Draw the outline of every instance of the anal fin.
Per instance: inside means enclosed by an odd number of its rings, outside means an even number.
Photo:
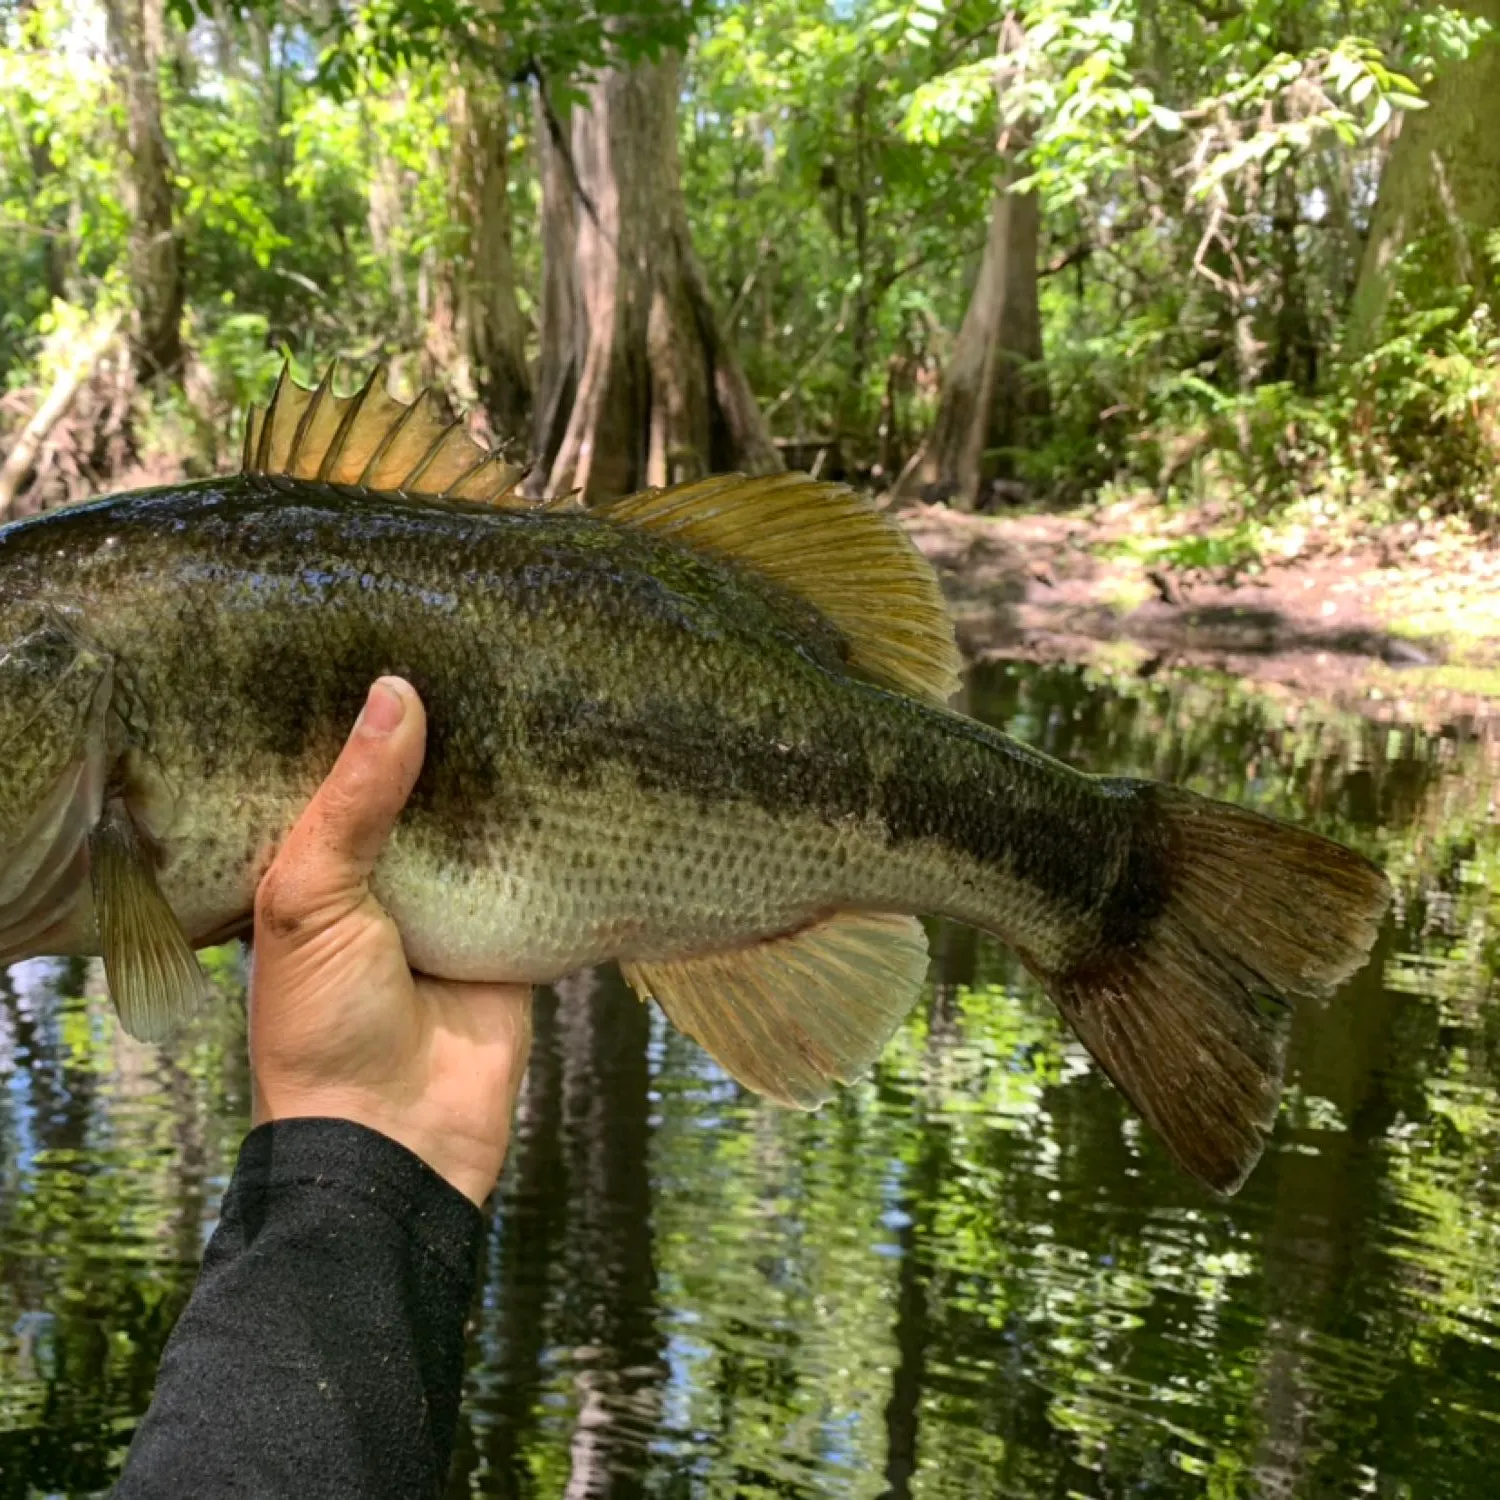
[[[832,1096],[834,1082],[853,1083],[869,1069],[917,1000],[927,971],[927,945],[920,923],[913,917],[882,913],[841,913],[801,930],[739,949],[680,960],[621,964],[627,980],[642,998],[654,997],[674,1026],[700,1043],[739,1083],[777,1102],[802,1109],[814,1109]]]
[[[97,924],[110,994],[125,1030],[140,1041],[163,1041],[193,1012],[207,995],[207,980],[175,916],[159,890],[149,854],[124,808],[110,803],[90,838],[90,859]]]

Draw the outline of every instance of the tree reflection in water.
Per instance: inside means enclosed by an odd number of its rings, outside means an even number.
[[[1176,1173],[1066,1036],[1049,1007],[1006,953],[964,931],[933,927],[933,989],[871,1078],[815,1116],[782,1113],[748,1097],[627,993],[614,972],[583,976],[538,999],[535,1048],[473,1316],[465,1405],[451,1495],[844,1497],[1490,1495],[1500,1399],[1500,1141],[1497,883],[1496,742],[1470,725],[1427,731],[1266,697],[1209,676],[1112,680],[1073,669],[981,670],[969,683],[969,709],[1086,768],[1166,777],[1304,821],[1355,843],[1387,865],[1400,891],[1374,964],[1329,1003],[1298,1012],[1286,1107],[1268,1158],[1236,1201],[1219,1202]],[[162,1344],[188,1293],[248,1111],[240,959],[226,950],[213,969],[223,1004],[161,1054],[119,1036],[93,966],[30,963],[0,981],[0,1497],[99,1492],[111,1482],[148,1396]]]

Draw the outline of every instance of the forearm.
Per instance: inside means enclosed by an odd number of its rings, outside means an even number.
[[[203,1495],[415,1497],[440,1493],[451,1454],[462,1377],[464,1325],[475,1283],[484,1220],[475,1206],[404,1147],[362,1126],[339,1120],[297,1119],[259,1127],[246,1140],[192,1298],[166,1348],[153,1404],[136,1436],[117,1495],[124,1497]]]

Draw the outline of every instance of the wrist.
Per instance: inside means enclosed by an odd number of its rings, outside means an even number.
[[[497,1182],[506,1142],[479,1142],[457,1121],[438,1118],[438,1111],[398,1103],[352,1087],[320,1087],[315,1089],[265,1088],[255,1080],[251,1123],[255,1126],[294,1119],[317,1118],[345,1120],[377,1132],[409,1150],[471,1202],[482,1207]]]

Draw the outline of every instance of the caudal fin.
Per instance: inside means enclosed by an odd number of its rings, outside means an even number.
[[[1156,912],[1123,939],[1101,945],[1070,972],[1044,977],[1054,999],[1082,1041],[1188,1172],[1225,1194],[1237,1191],[1262,1154],[1277,1112],[1292,1001],[1325,995],[1360,967],[1372,946],[1391,892],[1385,876],[1361,855],[1318,835],[1177,788],[1142,785],[1142,794],[1156,809],[1149,835],[1164,878]]]

